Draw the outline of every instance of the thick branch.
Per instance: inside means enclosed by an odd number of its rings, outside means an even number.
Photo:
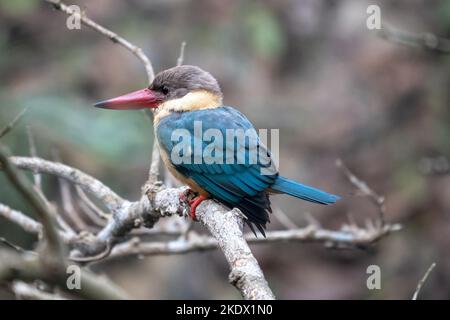
[[[174,215],[183,215],[187,210],[187,205],[180,202],[179,195],[187,188],[166,188],[156,193],[152,202],[146,196],[136,202],[129,202],[122,199],[99,181],[76,169],[62,164],[35,158],[13,157],[10,160],[20,168],[30,170],[35,169],[41,172],[52,174],[65,178],[87,190],[97,197],[105,199],[105,204],[110,203],[109,198],[118,199],[113,202],[120,204],[114,206],[119,213],[115,219],[111,219],[99,234],[100,238],[109,241],[116,235],[126,236],[125,230],[145,224],[150,228],[160,217]],[[364,228],[359,228],[352,224],[346,225],[339,231],[335,231],[324,229],[319,226],[312,224],[304,228],[290,230],[267,232],[267,238],[255,238],[250,234],[246,236],[249,242],[258,243],[277,241],[315,241],[338,247],[362,247],[367,246],[393,231],[399,230],[400,226],[388,224],[381,228],[369,225]],[[216,243],[210,239],[203,245],[195,241],[186,243],[178,247],[180,253],[196,250],[211,249],[216,247]],[[156,252],[166,253],[160,251],[161,245],[142,244],[138,253],[143,254],[152,254]],[[207,201],[213,211],[220,210],[218,204],[213,201]],[[112,256],[120,256],[124,253],[123,249],[113,249]],[[173,253],[168,249],[167,254]],[[227,211],[222,208],[223,213]],[[137,252],[134,248],[133,252]]]
[[[225,208],[216,204],[214,207],[210,204],[202,204],[197,212],[197,217],[202,224],[204,224],[215,239],[223,252],[231,270],[229,277],[229,281],[239,290],[244,298],[248,300],[268,300],[276,299],[270,288],[257,261],[253,255],[243,235],[243,217],[239,210],[232,210],[224,213]]]

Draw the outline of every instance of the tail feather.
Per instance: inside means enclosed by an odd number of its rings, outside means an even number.
[[[271,186],[273,190],[293,196],[304,200],[321,204],[331,204],[336,202],[341,197],[331,194],[327,193],[318,189],[308,186],[286,178],[279,176],[275,182],[275,184]]]

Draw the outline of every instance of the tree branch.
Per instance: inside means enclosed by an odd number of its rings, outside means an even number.
[[[19,168],[22,169],[34,171],[38,171],[42,173],[51,174],[65,179],[82,187],[85,191],[90,193],[102,201],[111,212],[115,212],[122,206],[125,201],[108,187],[98,180],[87,174],[79,170],[61,163],[53,162],[39,158],[21,157],[11,157],[10,161]]]
[[[271,300],[275,298],[265,279],[262,271],[243,236],[243,216],[238,209],[229,211],[221,205],[215,204],[215,208],[212,208],[212,204],[202,204],[199,207],[196,215],[198,220],[205,225],[217,242],[223,252],[230,267],[229,281],[237,288],[245,299],[250,300]]]
[[[251,235],[243,236],[242,231],[243,220],[236,210],[229,211],[221,205],[212,200],[206,201],[197,209],[197,216],[214,237],[180,239],[164,243],[142,243],[136,239],[114,246],[134,228],[144,225],[151,227],[162,217],[177,215],[186,215],[189,207],[179,199],[179,195],[186,190],[186,187],[161,189],[151,198],[144,196],[138,202],[129,202],[114,194],[113,198],[121,201],[115,201],[119,206],[115,205],[114,218],[109,220],[104,228],[95,236],[72,241],[75,251],[71,254],[76,260],[80,257],[88,257],[84,262],[102,259],[108,257],[113,258],[133,254],[151,255],[156,254],[177,254],[200,250],[208,250],[221,247],[230,266],[230,280],[239,290],[245,299],[262,298],[273,298],[273,294],[264,279],[263,274],[247,245],[246,240],[252,243],[262,243],[282,241],[310,241],[321,242],[329,246],[340,247],[365,247],[377,241],[388,234],[399,229],[398,225],[385,224],[382,228],[369,224],[364,228],[360,228],[353,224],[344,225],[340,231],[327,230],[314,223],[304,228],[281,231],[267,232],[267,238],[255,238]],[[53,174],[67,179],[96,196],[96,191],[100,190],[100,194],[108,194],[106,205],[108,205],[111,191],[100,182],[76,169],[61,164],[34,158],[12,157],[12,162],[17,164],[20,168]],[[100,186],[92,189],[93,184]],[[88,258],[94,256],[92,260]]]
[[[154,70],[150,60],[144,53],[142,49],[123,38],[112,31],[99,24],[87,17],[87,16],[84,12],[80,14],[76,11],[73,10],[68,6],[59,0],[44,0],[51,4],[54,8],[63,12],[70,16],[73,16],[79,19],[85,25],[89,27],[110,39],[113,42],[122,46],[128,50],[133,54],[144,64],[148,79],[148,83],[152,83],[154,76]]]
[[[50,293],[40,290],[34,286],[26,283],[22,281],[14,281],[11,287],[17,299],[34,300],[65,300],[67,299],[59,295]]]
[[[26,231],[33,234],[39,235],[42,231],[42,226],[40,223],[20,212],[0,203],[0,215],[14,223],[18,225]]]
[[[20,120],[25,114],[28,111],[29,107],[25,107],[14,119],[3,128],[0,131],[0,139],[3,137],[13,129],[14,127]]]
[[[366,197],[371,200],[378,209],[379,216],[379,220],[381,224],[381,228],[385,223],[386,208],[385,205],[385,197],[378,195],[373,189],[369,187],[367,183],[360,179],[345,165],[341,159],[336,159],[336,166],[341,169],[348,180],[361,194],[361,195]]]
[[[450,54],[450,39],[441,38],[433,34],[428,32],[420,33],[415,33],[398,29],[388,25],[384,24],[378,32],[379,36],[389,41],[410,47],[421,48],[443,54]]]
[[[433,262],[427,270],[423,277],[421,279],[418,283],[417,287],[412,298],[412,300],[417,300],[418,294],[419,294],[422,287],[426,281],[429,275],[435,267],[436,265],[437,264]]]
[[[69,294],[75,294],[80,297],[87,299],[100,300],[105,300],[128,299],[127,295],[119,288],[112,283],[105,277],[101,277],[83,269],[80,269],[81,273],[80,282],[80,288],[71,290],[68,287],[66,282],[67,276],[65,268],[51,269],[46,266],[42,261],[35,256],[27,255],[20,255],[9,250],[0,250],[0,283],[21,280],[27,282],[37,280],[41,280],[51,285],[55,285]]]
[[[25,200],[29,203],[36,213],[43,226],[43,234],[48,243],[47,244],[50,254],[48,258],[53,258],[50,262],[56,266],[62,262],[63,256],[63,249],[62,242],[60,241],[53,215],[49,208],[33,189],[31,183],[9,162],[9,152],[0,145],[0,163],[8,178]]]

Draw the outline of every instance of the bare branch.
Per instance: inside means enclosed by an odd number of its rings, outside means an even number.
[[[16,224],[26,231],[39,237],[41,237],[42,233],[42,224],[31,218],[19,211],[11,209],[11,208],[5,205],[0,203],[0,215],[7,219]],[[62,231],[58,233],[65,243],[70,243],[75,239]]]
[[[46,206],[48,210],[52,215],[53,218],[57,220],[57,224],[64,232],[64,233],[71,237],[75,236],[75,232],[71,227],[61,216],[57,214],[56,207],[56,206],[49,201],[42,191],[36,188],[35,189],[36,194],[40,197],[42,201]]]
[[[154,70],[150,60],[145,54],[142,49],[131,43],[110,30],[106,28],[87,17],[85,13],[80,14],[76,11],[73,10],[68,6],[59,0],[44,0],[53,5],[54,8],[63,12],[70,16],[75,16],[73,17],[79,18],[82,23],[103,35],[110,39],[113,42],[118,44],[122,46],[128,50],[133,54],[144,64],[149,84],[153,81],[154,75]]]
[[[144,186],[143,191],[145,193],[147,193],[153,189],[159,182],[158,177],[159,177],[160,157],[159,148],[157,143],[156,136],[155,135],[152,151],[151,163],[149,171],[149,176],[148,180]]]
[[[13,243],[2,237],[0,237],[0,242],[9,247],[20,253],[30,254],[37,255],[37,253],[32,251],[27,250]]]
[[[13,129],[14,127],[20,120],[25,114],[28,111],[29,107],[25,107],[14,119],[3,128],[0,131],[0,139],[3,137]]]
[[[68,219],[72,222],[76,229],[81,230],[85,229],[87,226],[86,224],[75,209],[69,184],[66,179],[57,176],[60,193],[63,210]],[[78,185],[75,186],[78,187]]]
[[[378,32],[379,36],[389,41],[410,47],[421,48],[432,51],[444,54],[450,54],[450,40],[448,39],[438,37],[434,34],[426,32],[422,33],[415,33],[398,29],[388,25],[384,24]]]
[[[435,268],[436,264],[434,261],[427,270],[423,277],[422,278],[418,283],[417,287],[412,298],[412,300],[417,300],[418,294],[419,294],[421,289],[426,281],[429,275],[432,271]]]
[[[298,228],[297,226],[290,218],[285,212],[278,207],[274,207],[273,210],[273,215],[282,225],[284,227],[287,229],[294,229]]]
[[[382,227],[385,223],[386,208],[385,205],[385,197],[379,195],[372,189],[362,180],[358,178],[355,174],[352,173],[349,169],[343,162],[341,159],[336,159],[336,166],[342,170],[350,183],[354,185],[356,189],[360,191],[362,195],[366,197],[372,201],[378,209],[379,217]]]
[[[393,232],[400,230],[400,226],[396,224],[392,225],[386,224],[382,229],[374,228],[371,229],[361,228],[351,225],[345,225],[338,231],[323,229],[313,223],[305,227],[290,230],[272,231],[266,232],[266,238],[255,238],[254,233],[249,233],[245,234],[245,240],[250,244],[264,244],[282,242],[310,242],[323,243],[326,247],[341,248],[364,248],[371,245],[383,237]],[[132,255],[146,256],[151,255],[163,255],[184,254],[196,251],[200,251],[213,250],[218,248],[218,242],[212,237],[198,235],[191,231],[186,238],[181,237],[178,239],[167,242],[153,242],[141,241],[137,236],[127,241],[116,245],[108,258],[122,257]]]
[[[29,284],[22,281],[14,281],[11,287],[17,299],[26,300],[65,300],[67,299],[59,295],[50,293],[40,290],[34,286]]]
[[[12,209],[5,205],[0,203],[0,215],[14,223],[18,225],[26,231],[33,234],[39,235],[42,231],[42,225],[38,222],[19,211]]]
[[[37,157],[37,150],[33,135],[31,129],[29,125],[26,126],[26,131],[30,152],[30,156],[33,157]],[[40,173],[36,171],[33,171],[33,173],[35,188],[42,192],[43,194],[42,187],[42,181]]]
[[[52,269],[41,263],[41,260],[34,256],[30,255],[23,255],[7,250],[0,250],[0,283],[19,280],[27,282],[37,280],[41,280],[51,285],[56,285],[62,290],[69,294],[78,296],[87,299],[99,300],[104,299],[110,300],[113,299],[128,299],[127,295],[119,288],[106,278],[92,273],[83,269],[79,269],[82,273],[80,278],[81,284],[79,290],[71,290],[67,287],[66,280],[67,276],[66,272],[66,268],[62,268]]]
[[[184,40],[181,44],[180,48],[180,52],[179,56],[177,60],[177,64],[175,65],[180,66],[183,64],[184,60],[184,55],[186,44],[186,43]]]
[[[11,157],[10,161],[20,169],[31,170],[36,170],[42,173],[51,174],[65,179],[79,186],[96,197],[104,203],[107,208],[113,212],[117,211],[122,206],[125,201],[108,187],[98,180],[87,174],[79,170],[60,163],[48,161],[40,158],[18,157]]]
[[[9,153],[7,150],[0,146],[0,162],[7,176],[10,181],[28,203],[32,206],[43,226],[43,233],[47,241],[49,251],[54,255],[52,263],[56,263],[57,264],[61,262],[63,257],[63,247],[61,242],[54,222],[54,218],[48,207],[34,191],[32,186],[26,179],[23,174],[16,169],[9,161]]]
[[[90,209],[92,213],[93,211],[93,215],[87,213],[92,220],[96,223],[100,225],[103,225],[107,220],[111,218],[111,216],[102,211],[86,194],[83,190],[79,185],[76,185],[75,188],[78,195],[82,201],[82,202],[86,204],[89,210]]]
[[[275,298],[265,279],[262,271],[243,236],[243,221],[242,214],[237,210],[233,210],[223,213],[226,209],[224,207],[216,205],[214,206],[202,203],[197,213],[197,217],[202,224],[204,224],[212,235],[217,241],[219,246],[223,252],[230,267],[229,281],[237,288],[245,299],[250,300],[271,300]]]

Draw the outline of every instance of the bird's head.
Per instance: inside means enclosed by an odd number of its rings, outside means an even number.
[[[221,105],[222,99],[222,94],[217,80],[209,73],[196,66],[184,65],[171,68],[158,73],[149,87],[114,98],[96,103],[95,106],[102,108],[123,110],[153,108],[158,108],[169,112],[174,111],[182,112],[200,109],[213,108]]]

